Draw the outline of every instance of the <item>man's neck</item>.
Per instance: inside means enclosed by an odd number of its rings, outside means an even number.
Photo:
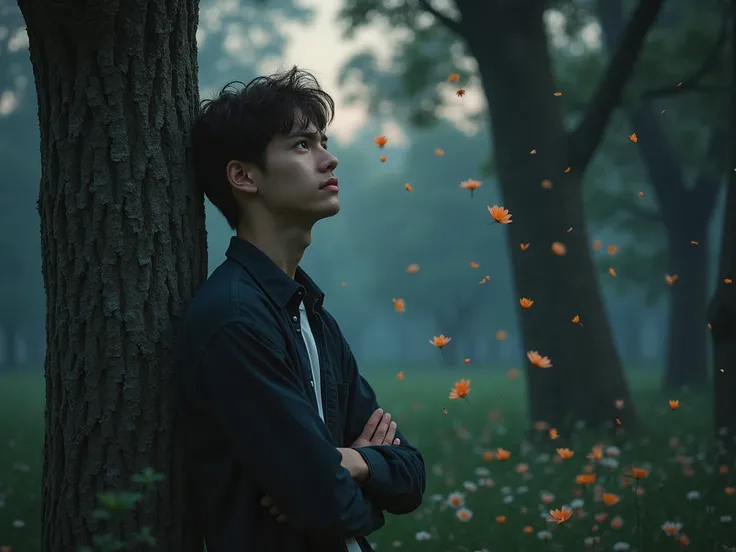
[[[305,249],[311,244],[311,229],[297,228],[298,227],[258,229],[242,227],[237,230],[237,236],[251,243],[265,254],[291,278],[295,278],[295,272],[303,256]]]

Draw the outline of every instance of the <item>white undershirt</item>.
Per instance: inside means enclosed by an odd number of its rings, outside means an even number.
[[[320,369],[319,358],[316,343],[311,329],[303,302],[301,302],[299,308],[301,334],[305,343],[309,359],[312,375],[312,386],[314,390],[320,418],[324,421],[324,416],[322,402]],[[354,537],[346,539],[347,552],[361,552],[361,549]]]

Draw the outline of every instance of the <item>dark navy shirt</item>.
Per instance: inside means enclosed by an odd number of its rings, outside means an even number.
[[[345,538],[355,537],[363,550],[371,550],[365,537],[385,524],[384,513],[409,514],[421,504],[426,482],[426,471],[422,455],[397,431],[401,445],[359,447],[371,474],[366,482],[357,484],[342,466],[338,447],[348,447],[357,439],[378,403],[373,389],[359,373],[354,357],[334,318],[323,307],[324,294],[301,268],[293,280],[257,248],[243,239],[233,237],[223,262],[200,288],[187,309],[182,330],[177,361],[189,478],[209,552],[345,552]],[[303,301],[316,342],[320,361],[324,423],[318,413],[307,350],[300,334],[299,305]],[[269,495],[288,520],[282,524],[259,503],[263,496]]]

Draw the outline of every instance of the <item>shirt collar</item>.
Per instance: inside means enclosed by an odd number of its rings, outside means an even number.
[[[236,261],[255,279],[272,301],[284,309],[298,295],[300,300],[306,296],[306,303],[313,307],[317,304],[321,306],[324,300],[324,294],[320,289],[301,267],[297,267],[294,280],[282,270],[264,253],[252,243],[233,235],[226,253],[227,257]]]

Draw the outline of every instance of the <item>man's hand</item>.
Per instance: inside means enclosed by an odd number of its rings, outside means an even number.
[[[397,426],[396,422],[392,421],[390,413],[384,413],[382,409],[378,408],[371,416],[367,422],[360,436],[352,443],[351,448],[358,448],[367,446],[400,445],[400,439],[395,438],[395,435]]]
[[[340,448],[336,449],[342,454],[341,466],[347,470],[356,482],[364,481],[369,474],[368,467],[361,454],[353,449],[368,446],[399,445],[401,440],[395,437],[397,424],[391,420],[391,415],[378,408],[371,416],[367,422],[361,434],[349,448]],[[287,521],[286,516],[280,513],[278,508],[270,497],[266,495],[261,500],[261,505],[269,509],[269,513],[276,516],[277,521],[282,523]]]

